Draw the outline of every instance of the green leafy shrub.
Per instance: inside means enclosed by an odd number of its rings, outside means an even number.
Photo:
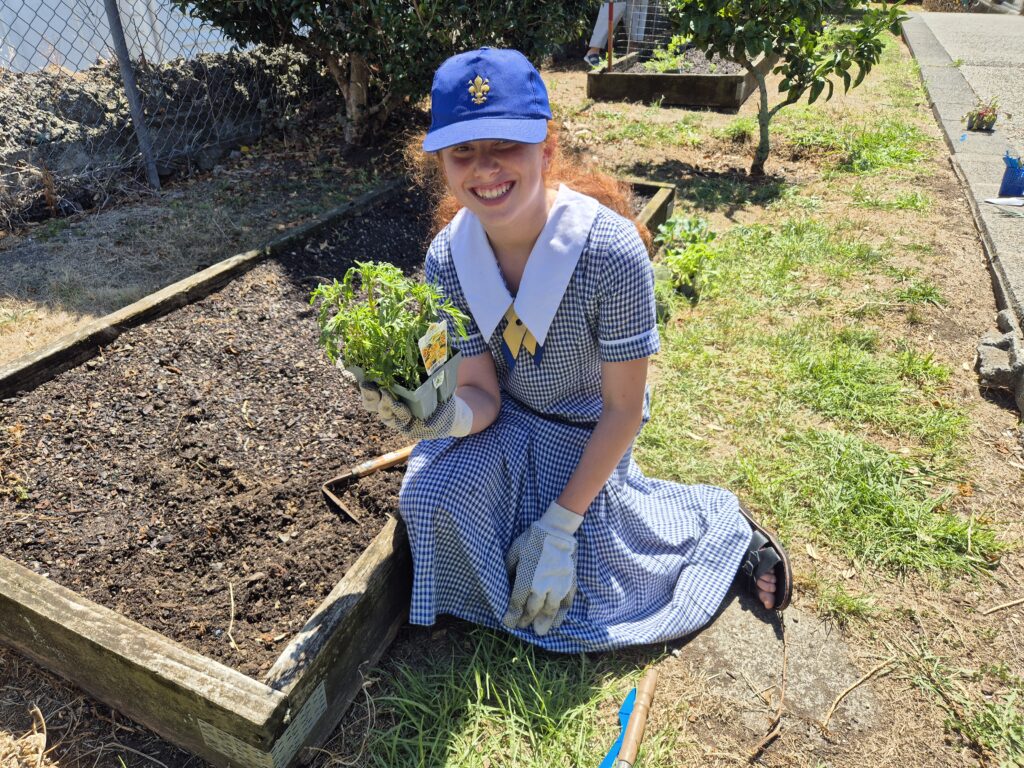
[[[556,45],[578,39],[592,21],[593,5],[587,0],[567,0],[556,3],[519,3],[497,0],[468,3],[458,0],[375,0],[371,2],[310,2],[303,0],[171,0],[184,13],[211,23],[241,47],[261,43],[273,46],[289,45],[320,62],[335,82],[345,102],[347,141],[366,142],[398,104],[427,95],[435,69],[448,56],[485,45],[516,48],[535,61],[552,51]],[[500,92],[501,82],[490,83],[495,93]]]
[[[710,292],[714,279],[717,253],[710,243],[717,237],[702,217],[674,216],[658,228],[655,242],[663,246],[661,264],[668,270],[672,287],[695,302]]]
[[[459,336],[466,337],[464,323],[468,318],[432,285],[413,281],[392,264],[357,261],[355,266],[347,271],[342,280],[319,285],[311,294],[310,304],[319,302],[317,319],[320,329],[320,342],[332,363],[342,359],[344,365],[360,367],[367,377],[389,391],[397,384],[414,391],[426,378],[426,371],[421,358],[418,343],[433,322],[449,317]]]

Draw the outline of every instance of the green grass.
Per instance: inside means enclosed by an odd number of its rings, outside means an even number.
[[[630,118],[615,112],[601,112],[596,114],[604,119],[608,124],[598,135],[599,139],[606,142],[629,141],[640,146],[695,146],[701,142],[702,135],[696,118],[689,117],[672,122],[668,122]]]
[[[931,199],[925,194],[917,190],[896,193],[893,197],[880,197],[872,194],[860,185],[856,185],[850,194],[855,206],[870,209],[892,211],[905,210],[922,212],[927,210],[931,204]]]
[[[844,173],[869,174],[884,170],[907,168],[925,156],[924,149],[928,139],[916,125],[896,115],[884,113],[872,119],[854,118],[807,106],[795,106],[780,112],[775,129],[778,135],[797,148],[833,156],[836,169]]]
[[[817,580],[813,583],[816,599],[816,607],[819,615],[844,627],[851,620],[868,620],[876,613],[872,600],[867,596],[849,593],[842,583],[829,581]]]
[[[682,308],[678,321],[667,325],[657,366],[652,420],[642,434],[636,455],[649,474],[692,482],[709,482],[732,488],[768,514],[786,537],[809,536],[844,556],[894,572],[965,572],[989,567],[1002,549],[990,527],[952,512],[950,503],[962,478],[959,455],[969,420],[944,394],[950,375],[948,366],[866,321],[837,322],[845,302],[874,296],[861,276],[890,274],[908,279],[898,289],[907,293],[892,311],[911,312],[917,300],[936,299],[936,293],[907,287],[922,283],[913,272],[898,273],[889,267],[886,248],[851,235],[847,222],[794,218],[776,225],[736,226],[715,240],[717,277],[722,289],[695,308]]]
[[[757,119],[753,117],[741,117],[734,120],[723,128],[716,132],[719,136],[733,142],[741,144],[749,142],[759,135],[759,127]]]
[[[941,574],[987,568],[1001,549],[992,530],[948,511],[947,505],[954,491],[947,483],[951,478],[924,458],[897,454],[864,437],[834,429],[811,429],[797,430],[750,450],[737,461],[743,483],[759,507],[770,510],[783,528],[792,532],[807,530],[846,557],[898,573],[917,571]]]
[[[397,665],[381,689],[371,693],[375,720],[359,765],[389,768],[396,766],[420,766],[548,768],[559,765],[597,765],[618,734],[617,710],[623,699],[643,671],[624,654],[606,655],[590,659],[586,655],[558,656],[547,654],[506,635],[479,628],[464,632],[458,627],[450,632],[446,651],[418,659],[415,665]],[[642,765],[669,767],[677,735],[674,728],[648,734],[643,743]]]
[[[842,154],[838,166],[840,170],[855,173],[872,173],[883,170],[907,167],[924,157],[925,135],[914,125],[894,117],[889,117],[877,122],[873,121],[844,130],[841,146]]]
[[[688,203],[693,207],[703,211],[716,211],[724,209],[736,209],[751,205],[767,205],[781,198],[791,186],[787,183],[776,179],[770,179],[754,184],[743,178],[726,175],[719,176],[701,176],[692,178],[677,184],[677,196]]]
[[[834,424],[877,427],[887,432],[916,438],[931,450],[950,452],[967,424],[965,414],[936,400],[933,389],[922,385],[932,383],[934,363],[909,357],[905,350],[895,355],[878,349],[864,349],[856,339],[853,344],[845,343],[843,336],[816,324],[803,324],[763,341],[776,353],[782,375],[786,378],[787,394]]]
[[[911,279],[893,290],[893,295],[896,301],[905,304],[931,304],[937,306],[944,306],[947,302],[937,287],[928,280],[920,279]]]

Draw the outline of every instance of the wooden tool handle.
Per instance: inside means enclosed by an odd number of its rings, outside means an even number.
[[[648,715],[652,702],[658,678],[658,670],[652,667],[638,685],[633,710],[626,728],[620,750],[617,765],[632,766],[642,741]]]
[[[384,454],[362,463],[354,467],[349,470],[350,476],[354,478],[360,478],[379,470],[390,468],[405,461],[409,456],[415,447],[414,443],[403,448]]]

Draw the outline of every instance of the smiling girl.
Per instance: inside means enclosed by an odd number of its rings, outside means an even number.
[[[547,123],[552,119],[546,89],[536,69],[517,51],[484,48],[451,57],[436,71],[432,92],[432,125],[423,143],[443,192],[438,209],[441,227],[426,255],[426,274],[469,318],[456,394],[426,422],[415,419],[384,392],[363,388],[364,405],[400,432],[423,440],[411,456],[399,503],[411,544],[415,571],[410,622],[431,625],[438,614],[449,614],[512,633],[553,651],[589,651],[667,640],[698,630],[711,619],[740,571],[766,608],[786,608],[792,581],[786,555],[776,540],[747,516],[732,493],[717,487],[679,484],[644,477],[632,459],[633,442],[649,416],[648,358],[659,350],[650,257],[619,186],[606,176],[586,171],[562,158]]]

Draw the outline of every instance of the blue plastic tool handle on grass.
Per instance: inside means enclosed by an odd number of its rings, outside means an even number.
[[[614,768],[615,763],[620,751],[626,728],[633,710],[637,691],[634,687],[626,697],[619,711],[620,731],[617,739],[598,768]]]

